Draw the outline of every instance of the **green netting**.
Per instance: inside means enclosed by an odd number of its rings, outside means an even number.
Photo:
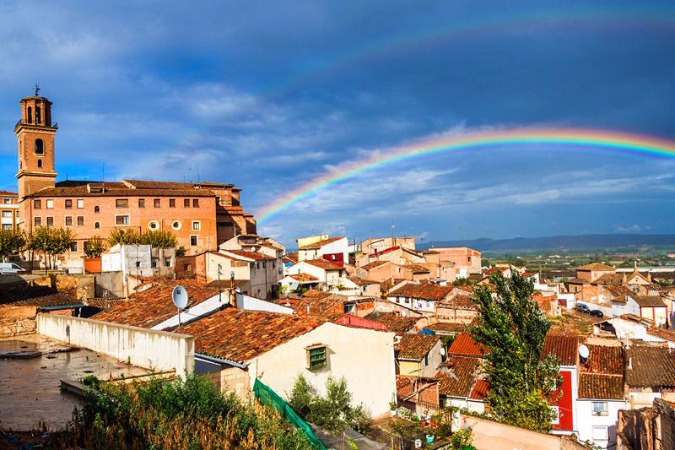
[[[269,387],[256,378],[253,388],[253,392],[262,404],[273,407],[287,420],[303,432],[304,432],[311,444],[316,448],[320,450],[327,450],[325,446],[315,434],[311,428],[288,404],[284,399],[277,394]]]

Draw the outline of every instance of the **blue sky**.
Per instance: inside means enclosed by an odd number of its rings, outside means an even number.
[[[19,117],[19,102],[39,82],[42,94],[54,102],[53,117],[58,124],[56,164],[60,179],[142,178],[231,182],[242,188],[242,204],[252,213],[331,169],[420,139],[484,130],[523,127],[581,127],[643,134],[675,140],[675,5],[670,1],[348,1],[329,1],[61,2],[0,1],[0,188],[16,190],[16,139],[12,129]],[[497,238],[619,232],[675,233],[675,158],[542,145],[523,148],[462,150],[381,166],[334,184],[286,208],[260,224],[260,232],[292,244],[295,237],[322,232],[360,240],[373,235],[408,234],[422,241],[486,237]]]

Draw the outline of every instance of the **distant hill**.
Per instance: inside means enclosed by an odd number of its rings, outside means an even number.
[[[640,247],[646,246],[651,247],[675,246],[675,234],[648,235],[644,234],[596,234],[592,235],[564,236],[556,236],[532,238],[515,238],[497,240],[485,238],[470,240],[444,241],[434,241],[418,245],[419,248],[424,250],[435,247],[448,247],[467,246],[477,250],[494,252],[503,251],[548,250],[555,250],[581,252],[581,251],[614,248],[627,248],[635,247],[636,252]]]

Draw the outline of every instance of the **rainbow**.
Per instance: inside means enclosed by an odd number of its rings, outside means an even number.
[[[465,134],[430,138],[402,145],[385,152],[376,152],[365,158],[343,164],[324,173],[282,195],[261,208],[257,213],[258,223],[262,224],[286,209],[328,187],[372,169],[424,156],[463,150],[499,149],[527,145],[553,147],[575,147],[615,153],[639,154],[644,156],[675,157],[675,141],[651,136],[606,130],[571,128],[540,128],[536,127],[469,132]]]

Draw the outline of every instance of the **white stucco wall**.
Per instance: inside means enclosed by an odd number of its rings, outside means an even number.
[[[608,448],[616,443],[616,426],[618,418],[618,410],[628,408],[628,403],[623,401],[603,400],[594,400],[597,401],[607,401],[608,407],[608,414],[604,416],[593,415],[593,400],[577,400],[577,430],[580,441],[592,440],[594,444],[604,448]],[[593,427],[608,427],[608,434],[609,440],[605,441],[601,440],[593,440]]]
[[[183,377],[192,372],[194,367],[194,337],[176,333],[171,333],[83,318],[40,313],[37,317],[37,332],[45,336],[77,346],[87,348],[114,357],[123,362],[127,362],[135,366],[162,371],[175,370],[177,374]]]
[[[389,402],[395,398],[396,390],[394,352],[393,347],[394,333],[343,326],[331,323],[326,323],[304,335],[296,338],[256,358],[248,367],[252,384],[256,376],[285,398],[289,397],[297,375],[302,374],[321,394],[325,394],[325,384],[329,376],[336,378],[345,377],[349,391],[353,394],[354,405],[362,403],[370,415],[374,417],[389,413]],[[328,363],[326,367],[315,371],[307,370],[306,348],[315,344],[327,345]]]

